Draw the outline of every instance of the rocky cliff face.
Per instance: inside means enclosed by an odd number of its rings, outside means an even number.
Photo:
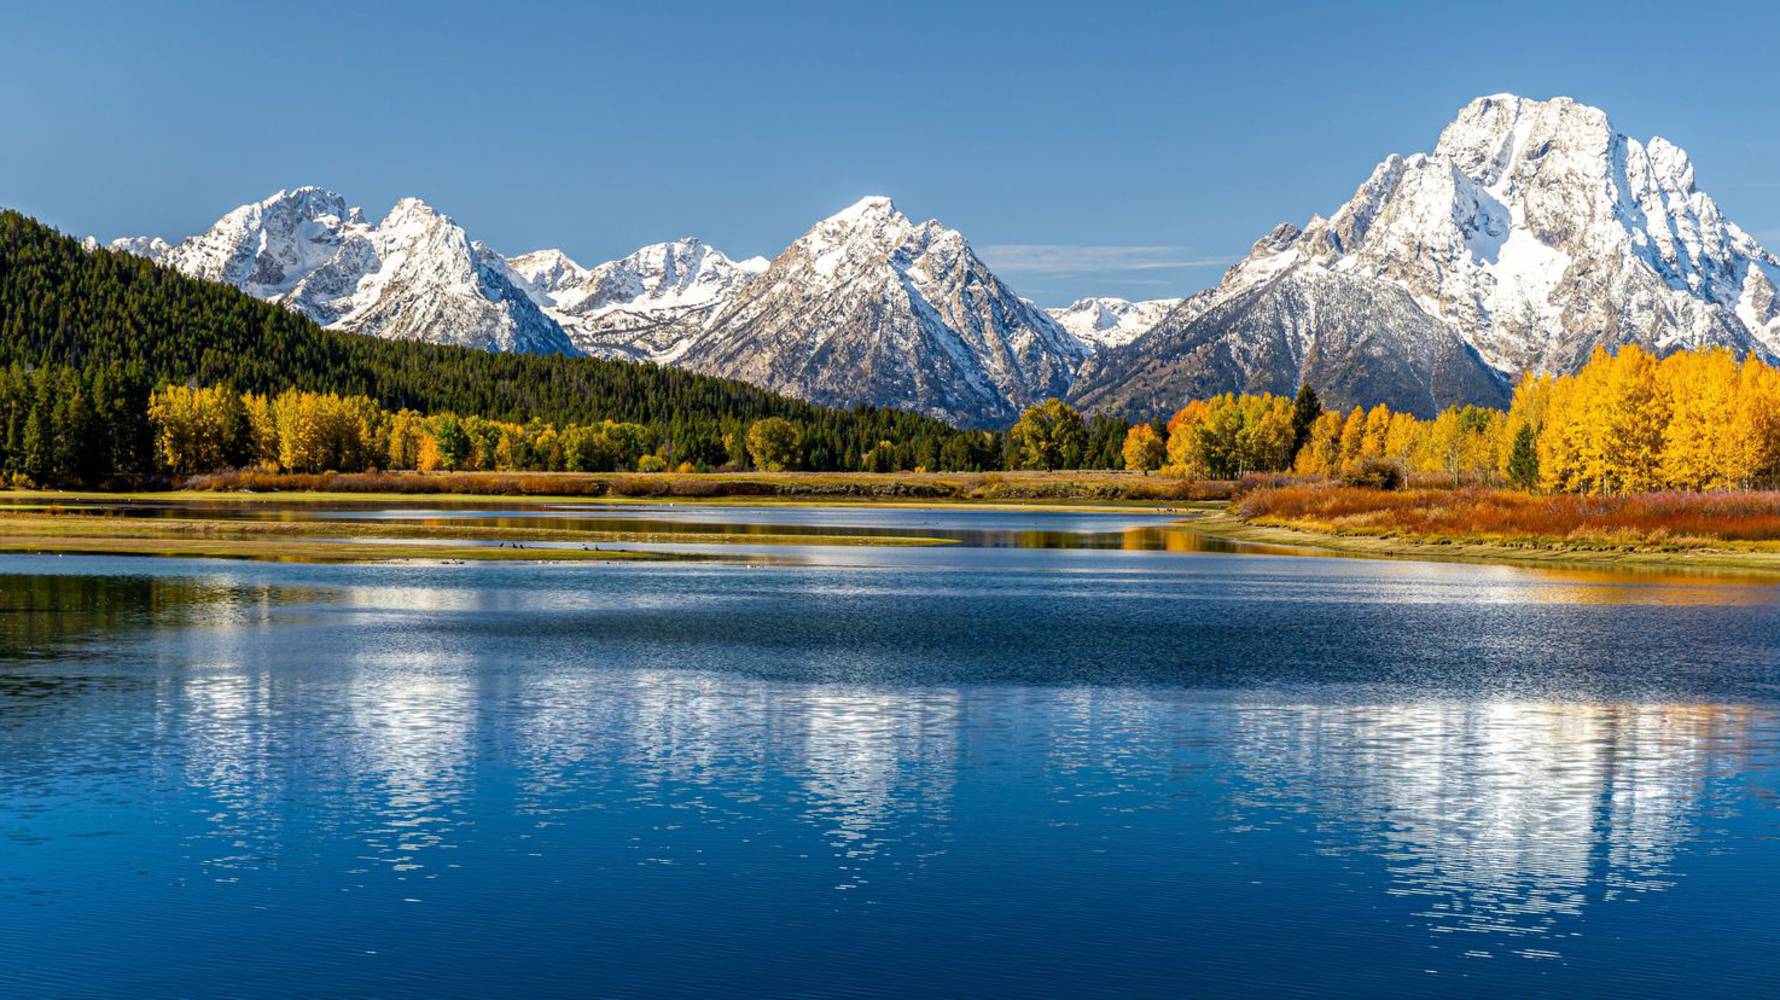
[[[1085,405],[1149,415],[1174,404],[1191,385],[1203,389],[1289,388],[1306,379],[1339,404],[1378,402],[1423,414],[1454,403],[1500,403],[1508,380],[1521,371],[1572,371],[1599,345],[1641,344],[1655,351],[1718,344],[1772,358],[1780,353],[1780,261],[1722,216],[1712,199],[1695,188],[1694,169],[1683,151],[1658,137],[1645,144],[1616,132],[1603,112],[1561,97],[1546,102],[1499,94],[1472,102],[1445,128],[1433,153],[1388,157],[1337,212],[1297,228],[1284,224],[1259,241],[1216,287],[1188,299],[1132,344],[1100,353],[1085,366],[1073,393]]]

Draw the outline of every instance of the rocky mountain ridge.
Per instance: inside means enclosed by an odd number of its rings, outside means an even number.
[[[289,306],[328,326],[385,337],[423,339],[500,350],[623,357],[738,378],[823,403],[892,405],[971,425],[1004,424],[1031,402],[1061,394],[1089,409],[1146,417],[1168,413],[1189,398],[1224,391],[1291,392],[1308,380],[1335,405],[1383,403],[1424,416],[1453,403],[1503,404],[1518,373],[1574,371],[1595,347],[1638,343],[1658,352],[1715,344],[1780,360],[1780,262],[1698,189],[1688,155],[1661,137],[1639,142],[1616,131],[1604,112],[1563,97],[1542,101],[1502,94],[1471,101],[1443,130],[1431,152],[1386,157],[1337,211],[1269,231],[1213,287],[1179,300],[1089,298],[1047,311],[1020,297],[985,266],[959,231],[905,217],[888,198],[870,197],[818,223],[773,259],[735,260],[694,237],[646,246],[621,259],[585,268],[557,249],[504,258],[419,199],[404,199],[375,224],[332,191],[299,187],[232,210],[206,231],[176,244],[136,236],[110,245]]]
[[[1456,403],[1500,404],[1519,372],[1573,372],[1596,347],[1636,343],[1658,352],[1716,344],[1774,359],[1780,355],[1780,261],[1722,215],[1713,200],[1695,187],[1694,167],[1682,150],[1659,137],[1643,143],[1615,131],[1604,112],[1563,97],[1545,101],[1496,94],[1473,101],[1444,129],[1433,153],[1387,157],[1339,210],[1298,227],[1284,223],[1259,241],[1214,287],[1189,298],[1141,337],[1089,360],[1072,391],[1075,400],[1097,408],[1144,415],[1162,412],[1187,393],[1244,389],[1288,392],[1307,379],[1341,405],[1379,402],[1423,414]]]

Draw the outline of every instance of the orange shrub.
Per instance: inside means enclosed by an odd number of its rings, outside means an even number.
[[[1254,491],[1238,501],[1236,510],[1245,520],[1336,532],[1446,538],[1507,540],[1560,539],[1638,542],[1690,539],[1747,542],[1780,542],[1780,492],[1652,493],[1617,496],[1566,494],[1539,495],[1492,489],[1382,491],[1362,488],[1295,486]]]

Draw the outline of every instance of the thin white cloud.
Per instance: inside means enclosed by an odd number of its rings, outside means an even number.
[[[1051,244],[997,244],[979,248],[980,255],[993,270],[1017,274],[1054,275],[1097,274],[1154,270],[1223,267],[1232,262],[1230,258],[1194,256],[1186,246],[1119,246]]]

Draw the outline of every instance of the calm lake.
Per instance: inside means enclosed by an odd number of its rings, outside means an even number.
[[[1617,575],[1264,553],[1211,543],[1157,515],[853,509],[579,507],[522,510],[275,509],[249,516],[499,518],[675,530],[901,534],[951,539],[944,547],[680,546],[735,560],[627,564],[313,565],[84,557],[0,557],[0,995],[651,995],[708,991],[757,996],[1203,994],[1776,995],[1780,982],[1780,586],[1736,579]]]

